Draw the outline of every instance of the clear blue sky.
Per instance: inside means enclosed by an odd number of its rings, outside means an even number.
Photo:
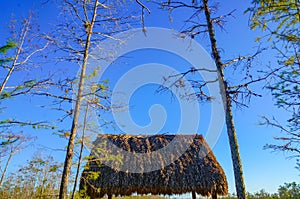
[[[278,152],[273,153],[268,150],[263,150],[263,146],[268,143],[274,143],[272,136],[280,135],[278,131],[270,127],[260,126],[258,124],[262,115],[278,117],[283,122],[285,118],[285,113],[280,111],[273,106],[272,99],[268,91],[261,91],[265,96],[261,98],[253,98],[248,108],[238,109],[234,107],[234,115],[241,155],[247,191],[254,192],[263,189],[269,192],[275,192],[279,186],[285,182],[300,181],[299,172],[295,168],[295,159],[288,159],[289,154]],[[236,8],[235,18],[229,18],[224,26],[225,30],[217,29],[217,39],[219,46],[222,50],[222,56],[225,60],[250,52],[254,52],[257,45],[254,41],[255,37],[261,32],[258,31],[254,32],[249,30],[248,23],[248,15],[242,14],[249,4],[249,2],[234,0],[220,3],[220,12],[229,12]],[[9,36],[7,27],[12,13],[17,20],[27,15],[29,10],[35,11],[38,17],[38,22],[41,26],[42,32],[47,32],[49,27],[54,24],[58,12],[54,3],[49,3],[43,6],[37,1],[32,0],[30,1],[13,0],[11,1],[1,1],[0,6],[1,16],[0,25],[1,29],[0,44],[3,45]],[[165,126],[162,131],[172,132],[176,127],[176,122],[178,119],[174,113],[179,108],[176,108],[177,102],[164,95],[147,95],[147,101],[144,96],[146,92],[154,93],[156,86],[150,85],[139,89],[133,97],[131,102],[133,107],[132,112],[133,121],[141,125],[145,125],[149,123],[148,110],[152,103],[160,103],[166,107],[166,111],[170,116]],[[35,99],[19,99],[19,98],[7,104],[9,107],[9,112],[5,112],[0,118],[10,117],[16,115],[20,118],[49,118],[54,117],[38,111],[37,106],[42,103]],[[229,191],[234,193],[234,179],[228,141],[226,132],[224,130],[213,150],[218,160],[224,169],[229,183]],[[12,164],[17,165],[21,164],[32,155],[33,151],[37,150],[38,146],[42,145],[54,148],[61,148],[67,142],[52,135],[47,131],[38,132],[29,130],[26,132],[37,135],[38,139],[36,143],[36,147],[32,147],[23,154],[15,157]],[[167,14],[155,9],[154,6],[149,5],[152,11],[151,15],[147,15],[145,19],[147,26],[171,28],[181,28],[182,24],[169,23]],[[126,60],[131,68],[135,65],[154,61],[159,63],[159,55],[152,52],[155,59],[147,60],[147,56],[142,58],[138,51],[132,58],[139,57],[136,61]],[[265,68],[266,60],[275,61],[271,58],[273,54],[266,53],[261,55],[256,63],[256,67],[261,68]],[[206,37],[198,41],[208,52],[210,49]],[[51,152],[59,159],[64,160],[64,153]],[[228,71],[228,80],[234,82],[237,78]],[[205,116],[205,109],[204,104],[201,114]],[[75,74],[77,69],[69,70]],[[257,85],[258,90],[259,89],[261,85]],[[179,15],[176,12],[174,17]],[[144,103],[137,103],[142,100]]]

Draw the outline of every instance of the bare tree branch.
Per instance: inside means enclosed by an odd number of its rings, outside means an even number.
[[[146,31],[145,28],[144,12],[145,9],[148,13],[149,15],[151,13],[150,9],[144,5],[144,4],[139,1],[141,0],[136,0],[136,1],[142,8],[142,12],[141,16],[142,26],[144,33]]]

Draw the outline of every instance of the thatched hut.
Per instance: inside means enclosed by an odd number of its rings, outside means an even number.
[[[126,196],[134,193],[141,194],[160,194],[164,195],[181,194],[191,192],[192,198],[196,198],[196,193],[205,196],[210,196],[214,199],[219,195],[226,195],[228,191],[228,185],[224,172],[202,135],[158,135],[148,136],[116,135],[99,135],[94,143],[94,146],[91,153],[91,159],[83,171],[80,183],[80,190],[85,190],[85,193],[93,199],[102,197],[106,194],[109,199],[114,195]],[[162,150],[168,148],[172,144],[172,149]]]

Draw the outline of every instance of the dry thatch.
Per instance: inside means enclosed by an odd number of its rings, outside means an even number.
[[[200,194],[204,196],[217,195],[226,195],[228,190],[227,180],[223,170],[204,139],[202,135],[156,135],[147,137],[143,136],[119,135],[99,135],[97,139],[94,143],[94,147],[91,154],[91,160],[81,175],[80,189],[86,191],[86,194],[94,198],[102,197],[106,194],[110,196],[111,194],[125,196],[133,193],[142,194],[161,194],[165,195],[180,194],[191,192]],[[126,152],[129,152],[134,155],[127,156]],[[162,150],[168,148],[172,144],[172,149]]]

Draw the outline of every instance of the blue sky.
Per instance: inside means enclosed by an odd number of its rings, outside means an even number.
[[[275,192],[279,186],[285,182],[299,181],[299,172],[295,168],[295,160],[288,158],[290,154],[278,152],[272,152],[268,150],[263,150],[263,146],[268,143],[274,143],[273,136],[281,134],[274,128],[258,125],[261,115],[277,117],[280,121],[284,121],[286,113],[281,111],[274,107],[269,91],[261,90],[261,84],[254,87],[260,91],[265,95],[261,98],[253,98],[248,108],[234,108],[234,115],[243,166],[245,180],[247,191],[254,192],[263,189],[269,192]],[[258,44],[254,42],[255,37],[262,33],[258,31],[250,31],[248,24],[248,15],[242,14],[249,4],[249,2],[234,0],[220,4],[220,13],[225,12],[229,12],[235,9],[234,18],[229,18],[224,26],[224,30],[218,28],[216,33],[218,44],[222,51],[222,57],[224,60],[251,52],[254,52]],[[132,97],[131,104],[133,108],[131,113],[134,121],[140,125],[147,125],[150,121],[148,114],[149,107],[153,104],[158,103],[165,107],[168,116],[166,124],[162,130],[164,132],[171,132],[175,130],[179,119],[174,113],[178,110],[178,102],[171,99],[169,95],[155,93],[156,85],[148,85],[136,91]],[[11,1],[1,1],[0,5],[1,15],[1,20],[0,25],[1,29],[0,44],[3,45],[9,36],[7,28],[12,12],[16,19],[20,19],[28,14],[29,9],[36,12],[38,23],[40,24],[42,32],[47,32],[54,23],[59,11],[52,2],[41,6],[40,2],[36,1],[28,1],[15,0]],[[37,99],[20,99],[18,98],[8,103],[9,111],[4,113],[1,118],[16,115],[21,118],[50,118],[55,115],[48,115],[44,112],[39,112],[37,105],[43,103]],[[56,137],[47,131],[39,131],[27,130],[26,132],[37,136],[38,138],[36,145],[28,150],[23,154],[16,156],[12,164],[16,166],[29,159],[33,152],[37,150],[41,145],[53,148],[61,148],[66,144],[65,140]],[[229,191],[234,193],[234,179],[227,135],[224,129],[219,139],[213,150],[217,158],[224,169],[229,183]],[[135,52],[126,59],[127,65],[124,70],[118,70],[119,75],[139,64],[150,62],[156,62],[168,64],[172,64],[176,63],[175,57],[158,52],[153,51],[151,52]],[[169,22],[167,13],[156,10],[153,5],[149,5],[152,11],[151,15],[146,15],[145,22],[147,26],[171,28],[178,29],[183,25],[175,22],[180,21],[182,17],[181,13],[174,13],[174,20],[177,16],[179,18],[173,23]],[[274,62],[271,58],[274,54],[270,52],[266,52],[255,62],[257,68],[263,69],[268,62]],[[201,117],[203,114],[203,120],[201,120],[204,124],[201,128],[205,129],[205,117],[210,114],[208,110],[207,105],[201,104]],[[225,71],[229,81],[233,83],[237,81],[239,77],[236,72],[233,76],[232,71]],[[209,52],[210,48],[206,37],[200,38],[197,41]],[[51,152],[60,160],[64,159],[64,153]],[[67,69],[71,73],[76,74],[77,68]],[[109,80],[110,74],[114,70],[107,72],[107,77]],[[172,59],[172,61],[167,61],[166,57]],[[151,60],[147,53],[151,53]],[[112,86],[115,81],[111,79]],[[203,129],[199,129],[200,134]]]

